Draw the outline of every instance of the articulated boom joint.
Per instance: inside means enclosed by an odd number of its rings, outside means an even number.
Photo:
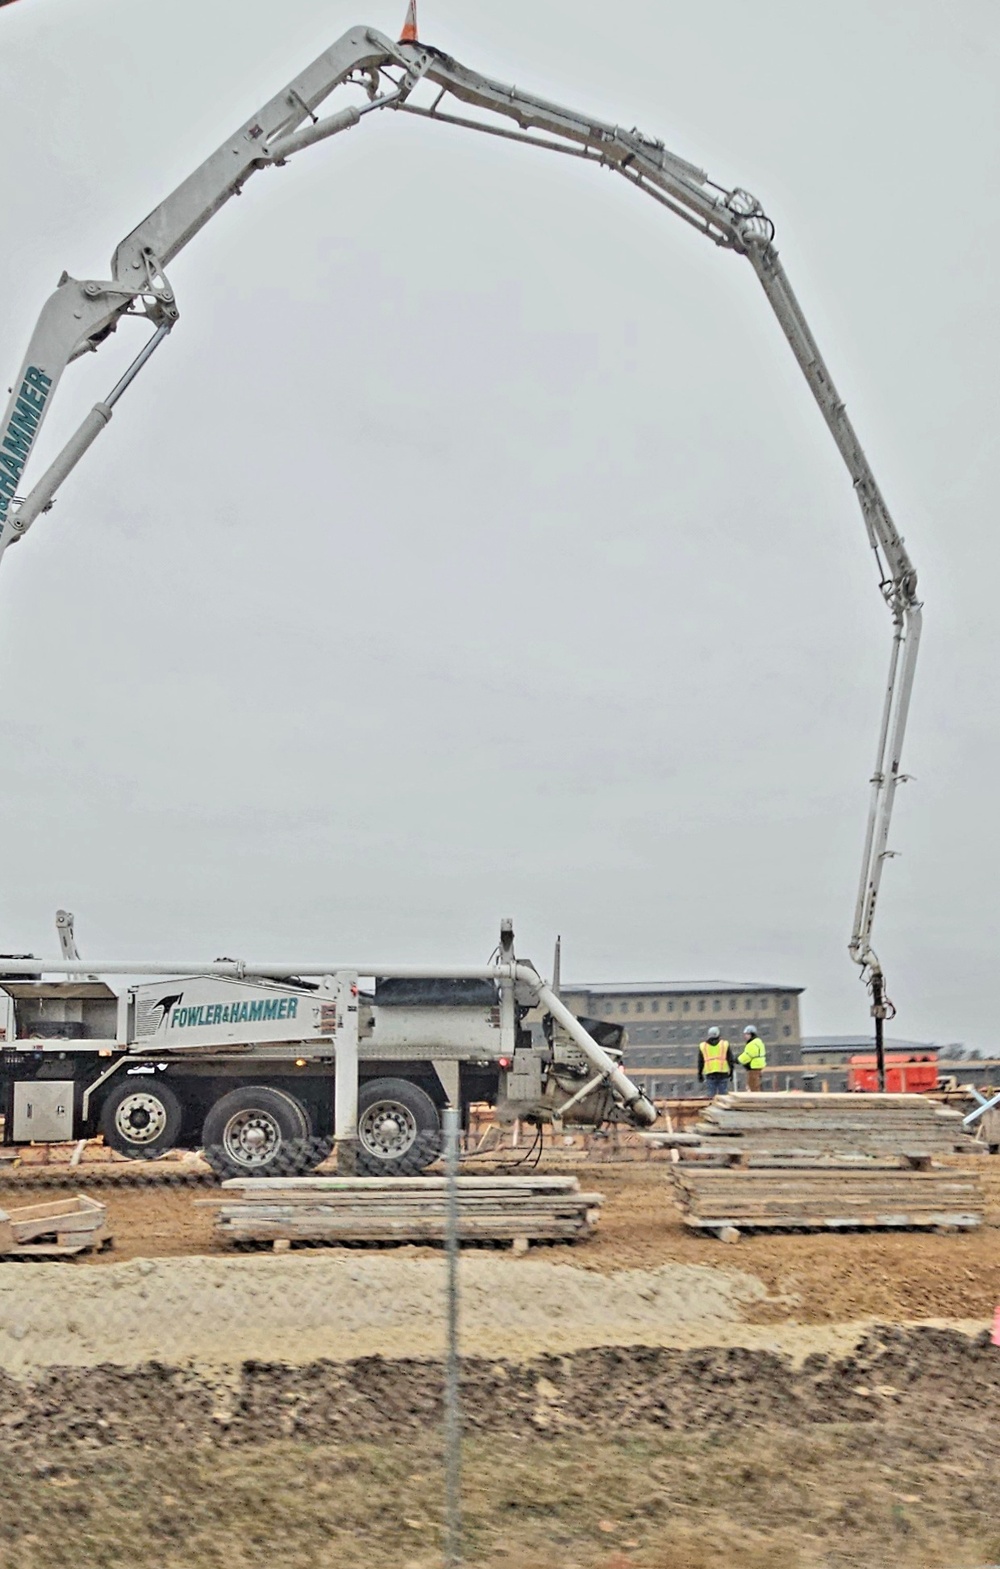
[[[752,248],[767,249],[773,242],[776,232],[774,223],[767,215],[757,197],[737,186],[720,199],[719,206],[730,216],[734,247],[746,251]]]
[[[179,315],[175,302],[175,294],[166,277],[162,265],[151,248],[144,246],[141,251],[141,258],[146,274],[146,282],[137,292],[136,297],[142,299],[146,306],[145,314],[158,325],[163,320],[176,320]]]

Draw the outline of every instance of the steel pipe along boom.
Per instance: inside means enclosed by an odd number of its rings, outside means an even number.
[[[742,187],[726,188],[653,137],[539,98],[480,74],[415,38],[412,23],[399,45],[369,26],[353,27],[250,118],[118,245],[112,260],[110,280],[78,280],[65,274],[41,314],[0,426],[0,556],[54,500],[55,492],[109,422],[112,398],[94,408],[23,504],[14,498],[65,369],[78,356],[100,348],[126,317],[139,315],[154,327],[154,337],[114,392],[120,396],[179,317],[165,268],[251,178],[385,110],[575,156],[619,174],[719,246],[749,259],[848,470],[879,569],[879,588],[893,616],[894,655],[882,720],[850,954],[868,976],[881,971],[872,944],[872,931],[896,790],[903,779],[901,757],[921,627],[916,573],[774,245],[774,225],[757,199]],[[365,88],[367,103],[348,105],[321,120],[315,111],[345,85]],[[424,79],[439,90],[430,108],[409,101]],[[456,114],[439,106],[450,99],[473,113]]]
[[[201,961],[92,960],[4,959],[0,960],[0,972],[8,976],[35,977],[38,973],[86,977],[93,972],[103,975],[134,976],[179,975],[224,977],[238,979],[249,977],[267,977],[276,979],[313,978],[331,976],[343,971],[352,971],[364,978],[435,979],[445,975],[450,979],[477,980],[511,980],[524,965],[500,964],[489,966],[428,966],[344,964],[291,964],[286,960],[274,962],[237,960],[208,963]]]

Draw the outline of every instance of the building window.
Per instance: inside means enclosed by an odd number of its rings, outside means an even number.
[[[651,1013],[658,1013],[660,1008],[660,1004],[658,1000],[653,1000],[651,1003]]]
[[[667,1012],[674,1012],[674,1004],[673,1000],[668,1000],[667,1005]]]
[[[730,1012],[735,1012],[737,1008],[737,998],[730,998],[729,1002],[729,1006]]]
[[[627,1014],[629,1010],[629,1005],[627,1001],[622,1001],[620,1005],[621,1011],[623,1014]]]
[[[721,1008],[721,1002],[718,998],[713,1001],[713,1011],[719,1012]]]
[[[690,1011],[690,1000],[684,1000],[683,1005],[683,1011],[686,1012]]]
[[[789,1026],[784,1026],[782,1032],[784,1037],[787,1038],[791,1036],[791,1030]]]
[[[698,1004],[698,1011],[702,1014],[705,1010],[705,999],[699,999]]]
[[[781,1007],[783,1011],[790,1011],[791,1002],[789,998],[786,997],[782,999]]]
[[[644,1012],[644,1004],[641,1000],[635,1003],[635,1013],[640,1014]]]
[[[759,999],[759,1011],[765,1012],[769,1010],[770,1004],[770,999],[766,997]]]

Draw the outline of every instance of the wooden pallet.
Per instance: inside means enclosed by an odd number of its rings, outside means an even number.
[[[978,1175],[946,1169],[928,1169],[924,1160],[908,1166],[877,1164],[861,1167],[854,1163],[769,1168],[747,1167],[726,1169],[681,1165],[670,1169],[687,1226],[733,1239],[743,1230],[939,1229],[948,1231],[974,1229],[983,1223],[983,1197]]]
[[[446,1232],[447,1183],[442,1178],[386,1179],[314,1178],[231,1180],[222,1185],[231,1199],[195,1201],[218,1208],[216,1230],[233,1243],[265,1242],[287,1246],[294,1242],[359,1243],[442,1243]],[[604,1196],[581,1191],[579,1180],[570,1176],[509,1178],[458,1178],[460,1241],[465,1242],[509,1242],[521,1247],[533,1242],[580,1241],[589,1236],[595,1227]]]
[[[107,1225],[107,1206],[83,1194],[5,1211],[0,1210],[0,1255],[11,1258],[66,1257],[101,1249],[111,1244],[112,1237]]]

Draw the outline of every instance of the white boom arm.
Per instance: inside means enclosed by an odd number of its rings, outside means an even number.
[[[51,505],[57,489],[111,418],[114,405],[179,317],[176,302],[164,271],[174,257],[258,169],[282,164],[296,152],[358,124],[363,114],[386,108],[574,156],[615,171],[718,244],[746,257],[756,273],[850,473],[879,569],[880,588],[893,618],[893,640],[889,679],[880,727],[860,884],[849,952],[881,994],[881,968],[870,941],[895,795],[901,779],[901,753],[922,624],[914,568],[774,247],[774,226],[755,197],[741,188],[725,189],[652,138],[552,104],[472,72],[436,49],[415,42],[395,44],[372,28],[353,28],[240,128],[118,246],[108,282],[76,280],[65,274],[41,314],[0,428],[0,555]],[[99,403],[23,500],[14,496],[63,370],[73,359],[100,346],[126,315],[145,318],[154,330],[131,367],[104,401]],[[319,120],[314,112],[339,86],[364,85],[369,99]],[[408,101],[423,77],[440,89],[430,108]],[[475,109],[481,118],[441,110],[446,98]],[[487,120],[483,114],[514,121],[517,129]]]

